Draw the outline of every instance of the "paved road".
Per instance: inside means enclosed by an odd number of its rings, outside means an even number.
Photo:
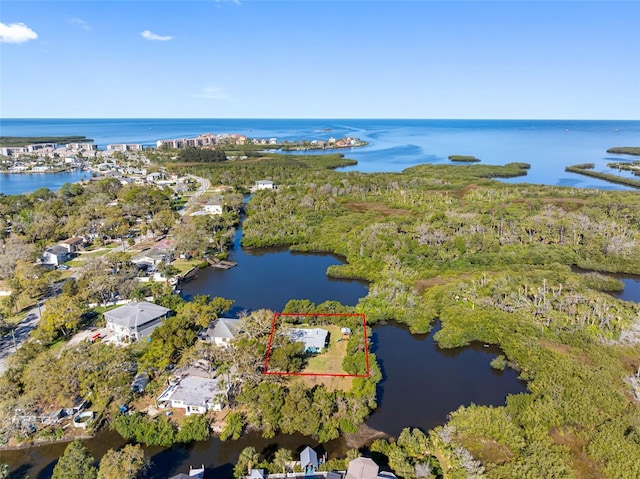
[[[192,208],[200,196],[201,196],[209,189],[211,184],[209,180],[199,177],[191,175],[187,175],[192,179],[199,182],[200,186],[196,192],[192,195],[182,209],[179,210],[179,215],[183,216]]]
[[[12,334],[11,332],[0,338],[0,375],[7,369],[7,360],[10,355],[15,353],[18,348],[27,341],[30,333],[37,325],[41,317],[41,313],[45,308],[44,304],[47,299],[58,295],[61,291],[63,281],[54,285],[46,296],[39,301],[39,306],[36,306],[29,310],[24,320],[17,325]]]
[[[29,310],[25,318],[12,333],[8,333],[4,337],[0,338],[0,374],[4,373],[7,368],[6,362],[8,357],[12,354],[16,352],[16,346],[19,347],[26,341],[30,333],[36,326],[40,319],[40,313],[37,306],[33,309]]]

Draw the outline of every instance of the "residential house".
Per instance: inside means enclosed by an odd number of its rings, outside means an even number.
[[[250,474],[249,479],[265,479],[265,476],[264,469],[252,469]]]
[[[198,414],[205,414],[208,410],[220,411],[224,407],[224,403],[227,397],[229,387],[222,378],[205,378],[196,376],[188,375],[178,382],[171,385],[158,397],[157,402],[162,407],[180,408],[185,410],[185,415]]]
[[[308,353],[320,353],[326,346],[329,332],[327,330],[320,328],[305,329],[291,328],[286,331],[286,333],[292,341],[304,343],[304,351]]]
[[[116,339],[121,342],[140,340],[140,339],[150,336],[154,329],[160,325],[164,320],[170,316],[171,310],[149,302],[133,302],[103,313],[108,329],[116,333]]]
[[[220,195],[215,195],[211,197],[203,207],[204,212],[208,214],[218,215],[223,213],[223,197]]]
[[[170,262],[170,254],[165,250],[157,248],[150,248],[143,251],[138,255],[131,260],[135,264],[140,268],[149,269],[155,269],[161,263],[166,263]]]
[[[269,180],[259,180],[255,182],[255,189],[258,190],[271,189],[275,189],[275,186],[273,181]]]
[[[349,462],[346,474],[344,479],[397,479],[393,473],[384,471],[379,472],[379,467],[371,458],[359,457]]]
[[[204,478],[204,472],[205,468],[203,464],[200,468],[193,468],[191,465],[190,468],[189,474],[180,473],[168,479],[185,479],[200,478],[200,479]]]
[[[224,318],[218,318],[216,321],[214,326],[209,328],[202,333],[202,339],[209,342],[213,342],[217,346],[226,346],[236,337],[240,330],[240,319]]]
[[[42,256],[42,263],[46,265],[52,265],[56,266],[60,265],[65,262],[69,260],[69,253],[66,247],[58,245],[46,248]]]
[[[131,389],[133,392],[142,393],[146,387],[149,381],[149,376],[145,373],[138,373],[134,379],[131,385]]]
[[[307,446],[300,454],[300,464],[305,474],[313,474],[317,470],[319,465],[317,453],[311,447]]]
[[[77,253],[84,243],[84,239],[79,237],[73,237],[62,241],[57,244],[66,249],[69,254]]]

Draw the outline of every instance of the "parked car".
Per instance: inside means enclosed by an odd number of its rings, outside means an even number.
[[[62,264],[63,265],[58,265],[56,269],[59,270],[66,270],[70,269],[69,266]]]

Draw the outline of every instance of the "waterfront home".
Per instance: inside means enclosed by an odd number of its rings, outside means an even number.
[[[210,410],[217,411],[222,410],[229,390],[227,383],[221,378],[205,378],[197,376],[189,375],[170,385],[158,398],[157,402],[160,407],[167,407],[184,409],[186,415],[197,414],[204,414]]]
[[[304,345],[304,352],[309,353],[320,353],[326,347],[329,333],[327,330],[320,328],[307,329],[291,328],[286,331],[286,333],[293,342],[302,342]]]
[[[193,468],[191,465],[190,468],[189,474],[180,473],[168,479],[185,479],[200,478],[200,479],[204,478],[204,474],[205,468],[203,464],[200,468]]]
[[[305,474],[313,474],[317,470],[319,465],[317,453],[311,447],[307,446],[300,454],[300,464]]]
[[[108,329],[114,332],[118,342],[125,342],[138,340],[150,336],[154,329],[160,325],[164,320],[170,316],[171,310],[155,304],[145,301],[143,302],[133,302],[103,313]]]
[[[359,457],[349,462],[346,474],[344,479],[395,479],[396,477],[392,472],[379,472],[379,467],[372,459],[364,457]]]
[[[255,188],[256,190],[275,189],[275,186],[273,181],[269,180],[259,180],[255,182]]]
[[[211,197],[203,207],[203,211],[208,214],[217,215],[222,214],[223,210],[223,197],[220,195],[215,195]]]
[[[251,472],[250,476],[247,477],[250,479],[265,479],[265,476],[264,469],[252,469]]]
[[[157,248],[150,248],[143,251],[131,260],[134,264],[140,268],[154,269],[161,263],[166,263],[170,262],[170,255],[167,251]]]
[[[214,343],[217,346],[227,346],[238,334],[240,330],[240,319],[224,318],[218,318],[215,322],[214,326],[208,328],[201,334],[201,338],[205,341]]]

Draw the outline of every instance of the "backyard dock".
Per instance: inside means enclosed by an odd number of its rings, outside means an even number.
[[[228,270],[229,269],[235,266],[237,266],[237,263],[235,262],[223,260],[219,260],[214,258],[207,258],[207,262],[213,267],[220,269]]]

